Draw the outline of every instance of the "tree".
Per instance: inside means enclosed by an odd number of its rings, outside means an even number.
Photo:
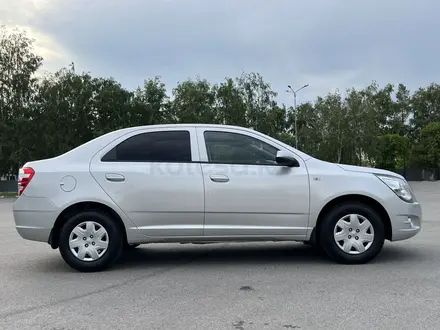
[[[195,81],[189,80],[179,83],[177,87],[173,89],[173,94],[174,98],[170,107],[170,114],[173,121],[181,123],[213,123],[217,121],[215,105],[215,91],[208,81],[198,78]]]
[[[413,151],[413,157],[412,162],[416,165],[426,169],[439,168],[440,162],[440,122],[431,122],[421,130],[421,134],[420,139]]]
[[[402,136],[407,136],[409,133],[409,120],[411,113],[411,99],[410,92],[405,85],[399,83],[397,90],[396,96],[396,100],[393,105],[391,114],[389,114],[387,122],[387,133],[396,133]]]
[[[113,78],[94,78],[88,73],[76,73],[73,63],[69,68],[62,69],[54,74],[44,77],[39,83],[34,102],[32,106],[33,128],[29,133],[31,140],[33,158],[44,158],[56,156],[107,132],[128,126],[135,123],[132,113],[132,101],[133,93],[124,89]]]
[[[69,68],[62,69],[52,75],[48,75],[40,82],[35,104],[33,105],[34,129],[32,134],[41,134],[41,139],[35,139],[34,151],[38,158],[43,157],[52,157],[58,155],[95,137],[94,131],[99,129],[95,123],[98,113],[95,111],[92,100],[95,92],[93,79],[89,73],[76,74],[73,63]],[[41,142],[45,148],[38,146]]]
[[[307,153],[314,154],[318,154],[319,150],[319,147],[323,140],[321,133],[321,124],[319,115],[318,111],[314,108],[312,103],[309,102],[299,105],[296,110],[297,116],[297,123],[299,148],[303,151]],[[289,111],[288,126],[294,125],[295,115],[293,111]]]
[[[360,160],[360,164],[374,165],[379,142],[378,137],[386,132],[387,123],[389,116],[393,114],[394,107],[394,103],[392,98],[394,89],[390,83],[381,88],[375,81],[366,88],[359,92],[360,102],[361,106],[354,118],[354,123],[356,123],[356,130],[352,133],[356,140],[356,151]]]
[[[400,168],[406,168],[406,164],[408,155],[409,143],[409,139],[405,137],[398,134],[387,134],[379,137],[377,160],[376,165],[377,167],[389,170],[394,170]]]
[[[324,97],[318,97],[315,103],[314,109],[316,113],[316,125],[319,129],[320,136],[317,140],[316,151],[316,157],[326,160],[339,163],[344,161],[344,150],[346,150],[347,144],[349,142],[345,137],[348,131],[347,123],[346,108],[344,105],[340,94],[336,92],[337,93],[331,93]]]
[[[278,107],[277,103],[275,100],[277,93],[272,90],[270,84],[265,82],[261,75],[254,73],[244,74],[237,78],[237,83],[239,87],[246,111],[245,117],[247,126],[269,135],[273,135],[277,133],[285,127],[284,114],[285,109]]]
[[[170,104],[165,85],[161,80],[160,77],[154,77],[153,79],[149,79],[144,82],[143,88],[139,87],[135,91],[133,99],[133,108],[130,114],[130,125],[148,125],[165,123],[173,121],[172,115],[170,112]]]
[[[216,118],[219,123],[224,124],[243,126],[247,126],[246,117],[246,107],[240,87],[236,84],[232,78],[226,78],[224,82],[219,85],[214,86],[214,88],[216,99]]]
[[[114,130],[140,124],[135,116],[137,108],[136,107],[136,94],[125,89],[116,81],[112,78],[106,78],[100,77],[98,78],[93,78],[90,86],[93,91],[90,100],[91,106],[90,110],[92,114],[92,119],[91,128],[93,136],[96,137]]]
[[[19,166],[23,164],[31,155],[25,134],[31,129],[32,123],[29,117],[29,110],[35,96],[36,80],[35,74],[42,64],[42,58],[33,53],[33,48],[34,40],[27,37],[26,33],[20,31],[16,29],[12,31],[8,31],[5,26],[0,26],[0,173],[8,174],[17,172]]]
[[[440,121],[440,85],[434,83],[425,88],[419,88],[414,94],[411,99],[411,103],[413,112],[413,119],[411,120],[412,130],[411,134],[414,139],[418,139],[421,133],[422,129],[432,122],[436,122]]]

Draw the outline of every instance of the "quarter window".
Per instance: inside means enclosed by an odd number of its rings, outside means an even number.
[[[216,163],[236,164],[259,165],[276,165],[276,156],[278,149],[260,140],[243,134],[227,132],[213,131],[205,131],[204,135],[209,162]]]
[[[189,131],[161,131],[159,132],[151,132],[135,135],[127,139],[116,146],[103,157],[101,161],[118,162],[192,162],[190,135]]]

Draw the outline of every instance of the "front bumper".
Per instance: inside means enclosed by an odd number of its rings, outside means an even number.
[[[414,236],[420,232],[422,225],[422,211],[420,203],[406,203],[402,201],[397,212],[391,217],[392,235],[391,241],[396,241],[408,239]]]

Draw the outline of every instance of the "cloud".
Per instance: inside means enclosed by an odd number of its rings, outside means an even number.
[[[27,36],[35,40],[34,47],[35,53],[43,57],[46,64],[44,69],[49,70],[55,70],[64,64],[69,55],[60,43],[56,42],[51,33],[46,33],[29,23],[46,10],[50,4],[49,0],[16,0],[12,1],[8,0],[0,0],[0,23],[6,26],[10,30],[17,28],[26,32]]]
[[[440,9],[440,2],[433,0],[416,1],[378,0],[363,1],[329,0],[302,1],[290,0],[125,0],[65,0],[45,1],[14,0],[12,7],[0,13],[0,20],[29,27],[34,32],[46,53],[46,63],[52,67],[64,60],[63,66],[74,60],[77,67],[98,75],[113,76],[131,89],[142,83],[144,78],[160,75],[170,89],[178,82],[197,75],[217,83],[227,76],[238,76],[243,70],[260,72],[279,94],[279,101],[291,104],[291,95],[283,92],[287,85],[298,86],[310,84],[299,96],[299,102],[310,100],[339,88],[341,91],[353,86],[362,87],[375,80],[382,84],[403,82],[413,89],[433,81],[440,75],[440,65],[437,60],[439,47],[434,38],[440,31],[440,21],[436,18]],[[9,0],[0,0],[0,7],[4,8]]]

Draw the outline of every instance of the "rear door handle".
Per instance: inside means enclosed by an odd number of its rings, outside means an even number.
[[[123,175],[119,174],[118,174],[109,173],[105,175],[105,176],[108,181],[115,182],[121,182],[125,181],[125,177]]]
[[[210,175],[210,177],[211,181],[216,182],[228,182],[229,180],[229,178],[225,175]]]

